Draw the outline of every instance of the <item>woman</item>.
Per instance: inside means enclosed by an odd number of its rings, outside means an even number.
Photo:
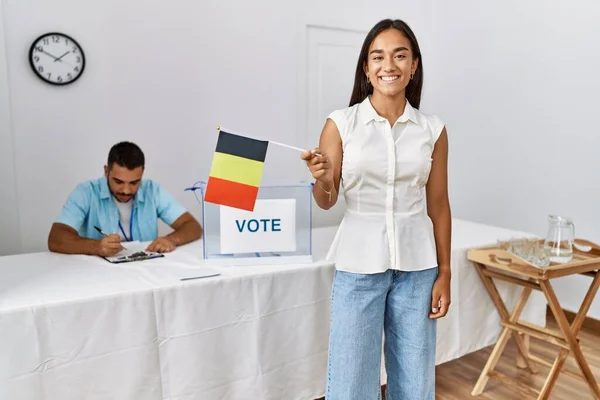
[[[399,20],[384,20],[375,25],[365,39],[357,65],[354,87],[349,107],[329,114],[321,135],[319,147],[301,154],[316,181],[312,193],[319,207],[329,210],[336,202],[342,181],[347,209],[327,257],[336,263],[331,303],[331,325],[326,400],[379,399],[382,337],[385,333],[384,353],[387,376],[387,399],[434,400],[435,385],[436,319],[446,315],[450,302],[450,261],[451,215],[447,191],[447,165],[448,141],[445,126],[439,118],[418,112],[423,81],[423,63],[417,40],[408,25]]]

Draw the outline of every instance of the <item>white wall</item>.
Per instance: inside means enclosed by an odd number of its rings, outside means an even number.
[[[14,150],[11,126],[11,120],[7,63],[5,47],[6,40],[4,22],[3,1],[0,0],[0,222],[0,254],[6,254],[19,253],[21,250],[20,227],[17,202],[16,179],[14,164]]]
[[[576,223],[576,235],[600,243],[600,188],[597,184],[600,168],[600,135],[598,128],[600,56],[596,50],[600,31],[600,3],[591,1],[530,1],[478,2],[457,0],[452,2],[438,2],[432,10],[433,61],[428,72],[430,105],[446,120],[450,139],[450,190],[454,215],[465,219],[546,235],[547,215],[553,213],[572,217]],[[555,281],[558,294],[566,309],[577,310],[590,283],[589,278],[578,277]],[[600,319],[600,297],[593,305],[590,315]]]

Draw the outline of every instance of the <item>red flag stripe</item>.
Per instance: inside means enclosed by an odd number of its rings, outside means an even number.
[[[206,193],[204,199],[207,202],[253,211],[259,188],[255,186],[252,186],[239,183],[210,176],[207,183]]]

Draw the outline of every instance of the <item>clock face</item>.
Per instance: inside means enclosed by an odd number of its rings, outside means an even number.
[[[30,48],[29,57],[30,64],[35,73],[42,79],[50,84],[59,85],[65,85],[73,82],[79,78],[83,72],[85,65],[85,59],[83,51],[77,42],[67,35],[60,33],[47,33],[35,40]]]

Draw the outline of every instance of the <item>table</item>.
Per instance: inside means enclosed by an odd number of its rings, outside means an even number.
[[[200,242],[179,248],[164,258],[136,263],[114,265],[96,257],[39,253],[0,257],[0,399],[20,400],[142,399],[146,400],[237,399],[263,399],[310,400],[324,396],[329,324],[329,303],[334,266],[330,262],[318,261],[311,264],[240,267],[212,266],[202,260]],[[481,285],[477,285],[477,274],[466,256],[467,249],[527,234],[455,219],[452,250],[453,304],[447,317],[439,321],[437,364],[445,362],[494,343],[500,331],[499,320]],[[336,228],[315,229],[313,239],[315,259],[323,258]],[[522,314],[533,322],[545,323],[546,300],[533,298]],[[222,274],[218,277],[181,282],[179,278],[210,267]],[[498,287],[508,303],[515,303],[519,294],[509,284]]]
[[[213,267],[222,273],[221,277],[181,282],[178,277],[203,266],[200,245],[184,246],[165,258],[135,263],[113,265],[96,257],[68,256],[46,253],[0,258],[0,398],[13,400],[122,399],[282,399],[290,392],[297,398],[313,398],[320,394],[327,354],[329,302],[333,265],[323,262],[306,265],[257,266],[251,268],[233,267]]]
[[[563,366],[568,355],[572,352],[585,380],[588,384],[594,397],[600,400],[600,389],[580,347],[577,335],[581,328],[587,313],[600,287],[600,246],[592,245],[591,252],[584,252],[574,249],[573,260],[564,264],[552,264],[548,267],[538,268],[527,261],[496,246],[481,248],[475,248],[469,251],[468,258],[472,260],[483,284],[494,304],[501,319],[502,331],[473,390],[472,395],[481,395],[490,377],[495,378],[511,385],[524,394],[535,394],[539,400],[548,399],[559,374],[565,372],[580,378],[583,376],[568,370],[563,371]],[[538,373],[536,363],[547,366],[551,369],[542,388],[538,391],[522,383],[512,380],[494,369],[508,341],[512,336],[525,367],[532,373]],[[573,322],[570,325],[551,284],[551,279],[582,273],[592,278],[589,289]],[[543,292],[560,330],[550,329],[521,320],[520,315],[534,289]],[[526,334],[557,346],[561,349],[553,363],[530,354],[521,334]],[[516,287],[523,287],[518,301],[510,313],[498,292],[495,280],[511,284]]]

